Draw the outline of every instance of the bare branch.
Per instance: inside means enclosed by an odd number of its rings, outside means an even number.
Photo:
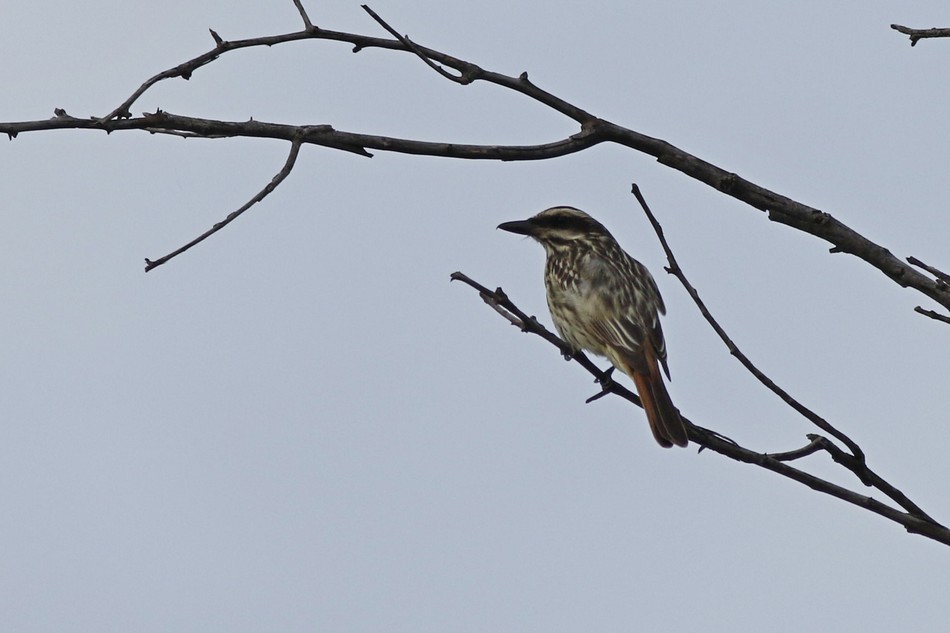
[[[871,484],[893,499],[902,499],[898,503],[908,511],[902,511],[875,499],[832,483],[784,463],[823,450],[829,451],[835,460],[854,472],[851,467],[858,463],[853,456],[846,454],[824,438],[809,434],[810,444],[803,448],[783,453],[769,454],[754,452],[705,428],[698,426],[682,415],[691,442],[735,460],[761,467],[798,482],[816,491],[835,497],[853,505],[877,514],[903,526],[909,532],[921,535],[950,546],[950,529],[936,522],[894,488],[872,473]],[[557,347],[562,354],[570,350],[561,340],[515,306],[500,288],[493,292],[460,272],[454,272],[450,279],[462,282],[477,290],[483,299],[487,296],[501,305],[524,325],[523,331],[538,335]],[[637,404],[639,400],[633,393],[610,379],[608,373],[600,370],[583,355],[572,358],[586,369],[611,392]]]
[[[145,259],[145,272],[148,272],[195,246],[226,226],[255,204],[261,201],[269,194],[289,175],[295,164],[301,144],[299,140],[292,140],[290,151],[286,161],[282,168],[263,189],[238,209],[229,214],[225,219],[217,223],[210,229],[178,249],[156,260]]]
[[[294,125],[264,122],[255,120],[235,122],[183,116],[164,111],[156,111],[139,117],[104,121],[96,118],[85,119],[63,115],[44,120],[4,123],[0,122],[0,133],[14,137],[22,132],[58,129],[89,129],[110,132],[122,130],[145,130],[154,133],[188,132],[193,136],[208,138],[242,137],[269,138],[290,141],[298,137],[303,143],[318,145],[350,152],[369,157],[369,149],[417,155],[449,157],[477,160],[520,161],[542,160],[579,152],[604,141],[597,127],[589,127],[569,137],[543,144],[514,146],[461,144],[448,142],[432,142],[340,131],[329,125]]]
[[[768,218],[825,240],[832,244],[832,252],[850,253],[870,264],[901,286],[913,288],[950,310],[950,287],[945,283],[933,280],[828,214],[761,187],[661,140],[644,135],[602,119],[538,87],[528,80],[526,72],[514,77],[485,70],[471,63],[414,43],[411,48],[401,39],[384,39],[314,28],[286,34],[228,42],[217,37],[212,50],[150,78],[114,111],[105,117],[88,120],[70,117],[41,122],[0,123],[0,132],[14,138],[21,131],[60,128],[86,128],[106,130],[158,128],[191,132],[200,135],[203,128],[211,136],[255,136],[291,139],[299,133],[291,126],[263,125],[252,122],[237,124],[182,117],[167,117],[165,126],[151,126],[139,121],[127,126],[122,119],[130,116],[131,105],[150,87],[161,80],[173,77],[188,78],[196,70],[229,51],[254,46],[270,46],[305,39],[322,39],[350,43],[355,51],[378,48],[412,53],[456,71],[472,81],[485,81],[522,94],[578,122],[582,130],[568,139],[539,146],[485,146],[430,143],[376,136],[335,132],[328,126],[309,126],[324,129],[301,140],[368,155],[367,148],[412,154],[491,160],[541,160],[582,150],[602,142],[613,142],[655,157],[660,162],[768,214]]]
[[[351,135],[345,147],[352,150],[354,146],[406,153],[494,160],[539,160],[577,151],[601,142],[613,142],[653,156],[661,163],[767,213],[770,219],[826,240],[833,245],[832,252],[850,253],[870,264],[903,287],[912,287],[950,310],[950,288],[938,284],[892,254],[885,248],[869,240],[830,215],[754,184],[734,174],[700,159],[664,141],[641,134],[599,118],[574,105],[539,88],[529,81],[526,73],[513,77],[485,70],[471,63],[403,39],[388,40],[355,34],[315,29],[281,35],[219,43],[210,51],[148,80],[123,104],[99,123],[118,116],[127,116],[131,104],[155,82],[174,76],[188,77],[196,69],[228,51],[251,46],[269,46],[302,39],[325,39],[351,43],[356,51],[372,47],[409,52],[457,71],[459,76],[471,81],[485,81],[518,92],[580,123],[581,131],[569,140],[546,146],[514,147],[457,146],[451,143],[394,142],[390,139],[365,135]],[[26,129],[48,129],[17,124],[0,124],[0,131],[12,136]],[[247,135],[243,130],[233,129],[231,135]],[[101,125],[101,129],[121,129],[117,127]]]
[[[798,413],[820,428],[838,439],[848,446],[854,457],[863,463],[865,458],[862,449],[846,435],[834,427],[823,418],[799,402],[756,367],[746,355],[741,351],[711,314],[695,288],[688,280],[678,263],[665,237],[661,226],[651,211],[638,186],[634,183],[631,191],[637,199],[656,233],[670,265],[666,270],[680,281],[704,317],[735,358],[762,384],[775,394]]]
[[[909,36],[911,46],[915,46],[918,40],[928,38],[939,38],[950,37],[950,28],[942,28],[916,29],[896,24],[891,24],[891,28],[901,33]]]

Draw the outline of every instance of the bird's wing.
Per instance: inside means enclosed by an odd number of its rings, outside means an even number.
[[[666,348],[659,315],[665,313],[665,307],[654,280],[647,269],[628,255],[622,270],[601,276],[602,283],[592,284],[597,290],[599,305],[598,318],[588,324],[609,349],[614,349],[623,355],[636,371],[649,374],[648,357],[656,357],[669,379]],[[652,354],[644,354],[643,343],[650,344]],[[601,260],[600,265],[611,266],[609,262]]]

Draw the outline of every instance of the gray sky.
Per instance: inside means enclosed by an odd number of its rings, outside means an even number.
[[[208,242],[146,276],[141,263],[178,247],[242,204],[278,172],[289,148],[272,140],[181,140],[144,133],[66,132],[26,133],[0,148],[5,230],[0,233],[0,383],[0,624],[7,631],[735,631],[768,625],[769,630],[933,630],[950,616],[948,550],[881,519],[761,470],[692,449],[663,451],[652,441],[642,412],[611,397],[585,406],[597,386],[539,339],[519,334],[448,274],[459,269],[492,288],[500,284],[521,307],[546,322],[540,247],[493,228],[558,203],[580,206],[605,223],[629,251],[653,270],[666,301],[672,398],[686,415],[759,451],[798,448],[813,429],[753,382],[714,338],[673,278],[628,186],[640,184],[688,275],[739,345],[774,379],[861,443],[873,467],[939,519],[948,520],[947,328],[912,313],[923,300],[860,263],[644,157],[612,146],[534,165],[480,163],[380,154],[372,159],[306,146],[291,177],[268,199]],[[947,269],[948,41],[926,41],[913,48],[888,25],[946,26],[950,19],[943,2],[728,2],[449,3],[423,0],[371,6],[414,40],[510,75],[528,71],[533,82],[594,113],[669,142],[761,185],[822,209],[894,251]],[[327,124],[345,130],[457,142],[534,143],[565,137],[574,126],[533,102],[488,85],[452,85],[407,55],[315,41],[229,54],[192,77],[159,85],[132,108],[225,119]],[[228,40],[296,30],[301,26],[291,0],[151,3],[47,1],[7,5],[0,28],[0,121],[48,118],[57,106],[76,116],[104,115],[151,75],[210,48],[209,26]],[[319,27],[384,35],[354,2],[306,2]],[[822,455],[807,467],[853,487]]]

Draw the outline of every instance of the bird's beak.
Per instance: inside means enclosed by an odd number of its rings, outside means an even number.
[[[521,221],[513,221],[500,224],[497,228],[503,230],[514,233],[524,235],[533,235],[535,227],[531,222],[527,220]]]

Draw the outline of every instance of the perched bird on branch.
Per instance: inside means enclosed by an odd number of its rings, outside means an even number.
[[[670,397],[659,369],[661,364],[669,379],[666,348],[658,315],[665,314],[665,307],[655,282],[648,270],[625,252],[604,226],[583,211],[569,206],[548,208],[527,220],[502,223],[497,228],[533,238],[544,247],[546,254],[544,278],[548,305],[555,326],[562,339],[575,351],[585,350],[604,357],[633,379],[655,439],[663,447],[688,445],[686,428]]]

